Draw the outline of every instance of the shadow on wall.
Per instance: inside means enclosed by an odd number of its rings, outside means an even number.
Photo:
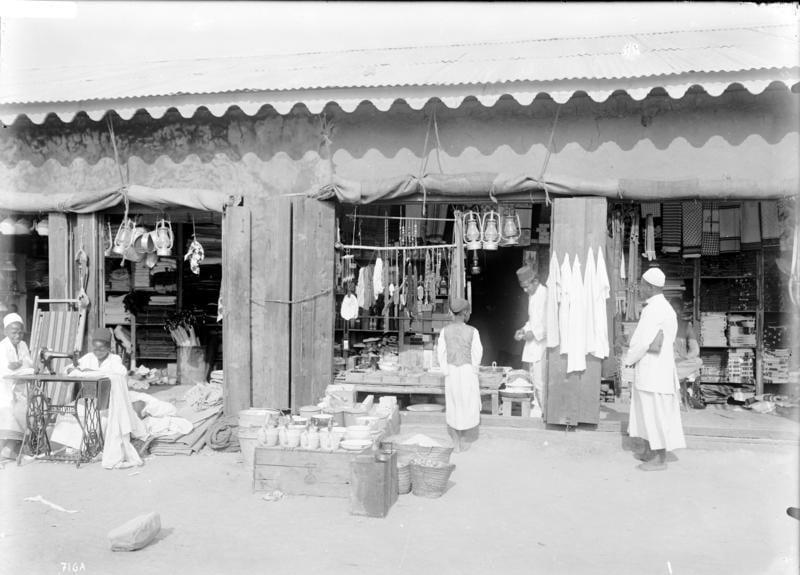
[[[621,150],[629,150],[645,139],[663,151],[678,137],[699,148],[715,135],[736,146],[750,135],[758,135],[771,144],[779,142],[790,132],[797,132],[797,95],[778,82],[757,96],[735,85],[716,98],[695,87],[680,99],[671,99],[662,88],[654,89],[646,99],[637,102],[624,92],[615,93],[604,102],[596,103],[584,93],[577,93],[561,107],[553,152],[575,143],[589,152],[606,143],[615,143]],[[548,96],[540,94],[531,105],[523,106],[507,95],[490,108],[469,97],[457,108],[451,109],[435,99],[422,110],[413,110],[403,101],[396,101],[389,112],[379,112],[370,102],[364,102],[352,113],[345,113],[335,104],[329,104],[325,114],[333,122],[332,151],[342,150],[359,159],[372,149],[389,159],[406,149],[419,156],[434,105],[443,152],[455,158],[470,147],[488,156],[503,145],[522,155],[536,146],[547,146],[558,105]],[[112,113],[120,161],[135,156],[149,164],[164,155],[178,164],[193,154],[208,163],[219,153],[236,162],[250,152],[267,161],[280,151],[299,161],[309,152],[321,151],[320,117],[310,114],[303,105],[298,105],[284,117],[267,105],[252,117],[233,107],[220,119],[202,107],[190,118],[183,118],[175,109],[154,120],[143,109],[127,122]],[[106,121],[95,122],[81,113],[68,125],[52,114],[39,126],[22,117],[6,130],[0,131],[0,162],[10,166],[26,159],[37,167],[51,158],[66,166],[79,157],[93,165],[105,157],[114,158]]]

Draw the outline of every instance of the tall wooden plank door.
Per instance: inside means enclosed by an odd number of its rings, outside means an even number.
[[[48,298],[53,299],[62,299],[76,297],[71,292],[71,268],[75,255],[70,253],[72,245],[69,221],[67,214],[58,212],[49,213],[48,222],[49,227],[48,240],[48,271],[49,289]]]
[[[293,203],[292,265],[291,374],[291,401],[293,408],[317,403],[332,380],[333,329],[334,297],[333,291],[334,275],[335,209],[334,203],[297,197]]]
[[[599,420],[599,401],[600,395],[601,361],[590,355],[586,355],[586,371],[567,373],[567,358],[559,347],[548,349],[547,376],[547,402],[545,414],[547,424],[574,425],[581,423],[597,424]],[[571,265],[577,253],[580,263],[580,273],[584,274],[588,250],[591,246],[595,258],[598,249],[605,249],[606,229],[606,200],[602,198],[560,198],[553,201],[551,233],[551,257],[557,257],[559,265],[567,254]]]
[[[290,324],[292,209],[291,198],[280,196],[255,198],[250,202],[252,217],[252,303],[251,307],[252,329],[252,406],[282,409],[290,408]]]
[[[233,415],[251,406],[251,268],[251,215],[249,207],[239,206],[227,207],[222,224],[223,258],[223,328],[224,412],[229,415]]]

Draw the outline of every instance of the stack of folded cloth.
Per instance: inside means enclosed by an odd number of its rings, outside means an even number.
[[[130,275],[126,268],[116,268],[109,275],[109,288],[114,291],[130,291],[131,286]]]
[[[174,306],[176,302],[176,295],[154,295],[150,297],[149,304],[151,306]]]
[[[765,383],[781,384],[785,384],[789,383],[789,366],[791,353],[789,349],[775,349],[773,350],[765,350],[763,357],[763,375]]]
[[[704,346],[717,347],[724,347],[728,345],[725,333],[727,326],[727,317],[725,313],[709,312],[701,312],[700,344]]]
[[[719,383],[722,379],[724,371],[724,358],[722,353],[715,352],[711,353],[705,352],[702,355],[701,380],[707,383]]]
[[[105,307],[105,323],[130,323],[130,317],[129,312],[125,309],[123,301],[126,296],[121,295],[119,296],[107,296]]]
[[[143,261],[134,264],[134,276],[133,281],[134,289],[149,288],[151,287],[150,278],[150,271],[146,263]]]
[[[754,379],[754,350],[750,349],[732,349],[728,351],[728,356],[726,368],[726,378],[729,383],[753,383]]]
[[[223,370],[215,370],[211,372],[209,377],[210,383],[222,385],[224,381]]]
[[[727,319],[728,321],[728,342],[731,347],[756,347],[755,318],[753,315],[747,315],[729,314]]]

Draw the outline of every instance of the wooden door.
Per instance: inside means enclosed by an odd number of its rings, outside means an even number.
[[[598,424],[599,420],[599,410],[601,367],[601,360],[590,355],[586,357],[586,371],[566,373],[566,355],[562,355],[560,347],[548,349],[546,422],[550,424],[573,425],[580,423]],[[607,231],[607,207],[605,198],[564,198],[553,200],[551,235],[551,258],[555,255],[560,263],[567,253],[572,261],[577,253],[581,264],[581,274],[585,270],[588,248],[592,248],[595,258],[598,250],[605,250]]]
[[[334,295],[333,290],[334,276],[335,208],[334,203],[305,198],[295,198],[292,207],[292,259],[291,363],[291,405],[296,409],[304,405],[317,403],[332,379]]]
[[[251,344],[252,340],[251,327],[251,215],[249,207],[239,206],[227,207],[222,223],[223,259],[223,345],[224,371],[224,412],[229,415],[233,415],[251,406]]]

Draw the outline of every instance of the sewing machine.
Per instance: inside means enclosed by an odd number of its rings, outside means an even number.
[[[35,373],[39,374],[43,373],[56,375],[56,373],[52,366],[52,359],[71,359],[74,367],[78,367],[78,362],[80,355],[80,351],[66,352],[62,352],[51,350],[43,346],[40,351],[37,360]]]

